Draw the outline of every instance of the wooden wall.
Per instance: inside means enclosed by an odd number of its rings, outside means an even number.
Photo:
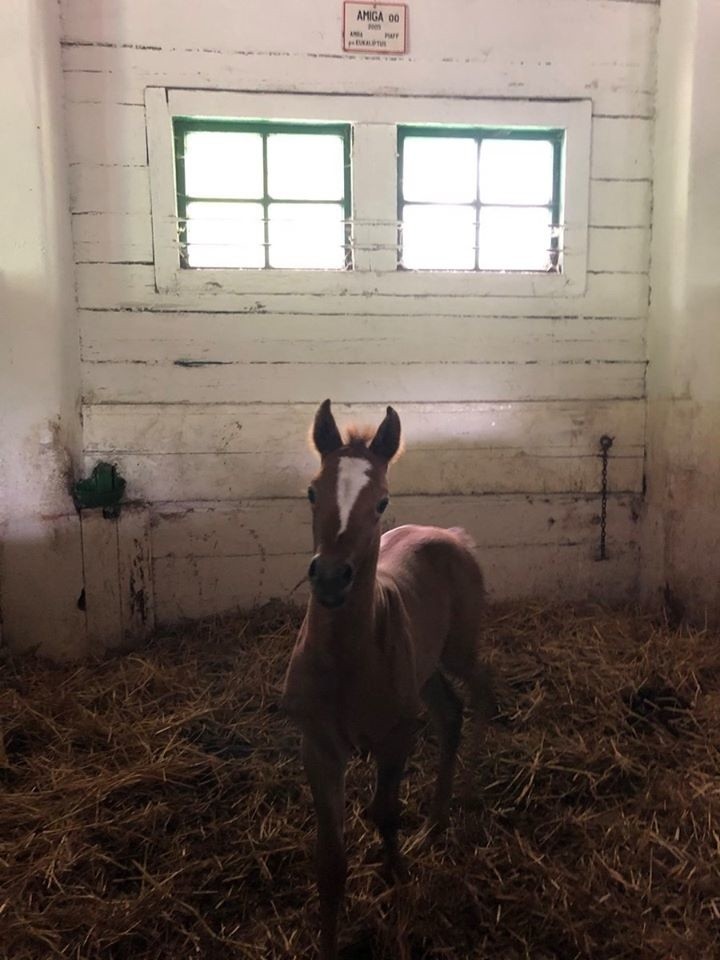
[[[159,621],[204,614],[287,593],[304,575],[311,545],[304,491],[314,463],[304,438],[317,402],[332,396],[339,417],[378,421],[387,402],[396,405],[403,419],[408,451],[393,473],[390,520],[464,524],[475,537],[493,596],[632,596],[638,577],[638,521],[643,488],[645,384],[657,4],[620,0],[412,0],[409,54],[384,60],[341,53],[340,4],[214,0],[192,5],[182,0],[62,0],[68,151],[82,357],[85,459],[115,459],[128,481],[129,495],[151,503],[154,589]],[[302,273],[273,293],[160,294],[155,291],[144,93],[147,85],[211,89],[461,97],[591,98],[593,105],[587,292],[579,297],[505,297],[391,292],[378,274],[368,275],[365,289],[319,295],[304,290]],[[599,529],[599,436],[612,434],[607,563],[596,563]]]

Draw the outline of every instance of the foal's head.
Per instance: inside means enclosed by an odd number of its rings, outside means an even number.
[[[379,518],[388,505],[387,467],[399,449],[401,432],[399,416],[391,407],[374,435],[351,429],[343,441],[332,413],[330,400],[325,400],[315,415],[312,436],[314,444],[321,458],[320,470],[307,490],[313,513],[314,556],[309,568],[309,577],[314,596],[325,607],[336,607],[343,604],[359,570],[376,559],[379,541]]]

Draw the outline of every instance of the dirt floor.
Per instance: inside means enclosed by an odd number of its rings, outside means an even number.
[[[631,613],[523,605],[494,608],[485,627],[487,654],[500,679],[501,716],[480,747],[468,733],[464,742],[452,827],[445,841],[429,853],[416,843],[428,805],[436,753],[432,732],[425,729],[405,783],[406,812],[403,835],[413,878],[404,887],[388,888],[366,855],[374,840],[360,813],[369,793],[371,769],[358,757],[349,772],[348,841],[351,865],[342,934],[344,960],[375,958],[701,960],[720,957],[720,636],[674,629]],[[275,707],[297,624],[297,612],[271,606],[247,618],[223,619],[162,635],[142,652],[72,668],[5,659],[0,671],[0,957],[16,960],[62,957],[78,960],[148,960],[313,958],[317,918],[311,864],[314,820],[298,757],[298,738]]]

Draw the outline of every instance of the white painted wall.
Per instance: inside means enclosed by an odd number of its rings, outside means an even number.
[[[396,403],[405,424],[408,453],[395,472],[390,520],[465,524],[475,537],[493,595],[599,596],[608,599],[631,596],[638,586],[638,502],[643,486],[645,372],[657,4],[626,0],[414,0],[410,5],[410,50],[405,57],[381,59],[341,53],[341,4],[215,0],[193,5],[181,0],[61,0],[73,227],[81,332],[86,464],[113,457],[127,478],[130,495],[152,502],[155,595],[159,620],[211,612],[286,592],[304,575],[311,537],[303,494],[313,463],[304,440],[316,403],[331,395],[339,415],[378,420],[387,401]],[[454,292],[399,294],[371,274],[365,288],[318,296],[298,288],[198,297],[155,292],[144,103],[146,86],[398,96],[591,98],[593,107],[587,292],[579,297],[485,297]],[[613,434],[608,563],[598,563],[598,439],[603,432]],[[223,365],[182,367],[182,359],[222,359]]]
[[[4,134],[0,157],[0,208],[4,225],[0,233],[0,481],[0,607],[3,641],[19,649],[39,648],[41,652],[61,658],[84,650],[85,619],[77,604],[83,584],[79,520],[68,495],[73,461],[79,462],[81,454],[79,405],[80,385],[77,318],[74,300],[74,272],[68,202],[60,55],[58,6],[47,0],[4,0],[0,22],[0,123]]]
[[[650,373],[648,383],[648,518],[644,556],[645,587],[651,595],[667,590],[667,598],[674,612],[720,622],[720,563],[717,556],[720,534],[720,377],[717,370],[720,351],[720,79],[717,56],[720,48],[720,5],[714,0],[663,0],[658,53],[659,58],[652,283],[649,341]]]

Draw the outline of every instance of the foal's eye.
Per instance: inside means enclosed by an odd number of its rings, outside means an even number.
[[[377,511],[380,515],[385,511],[389,503],[389,497],[383,497],[377,505]]]
[[[313,487],[309,487],[307,491],[307,498],[311,504],[315,504],[316,500],[316,493]]]

